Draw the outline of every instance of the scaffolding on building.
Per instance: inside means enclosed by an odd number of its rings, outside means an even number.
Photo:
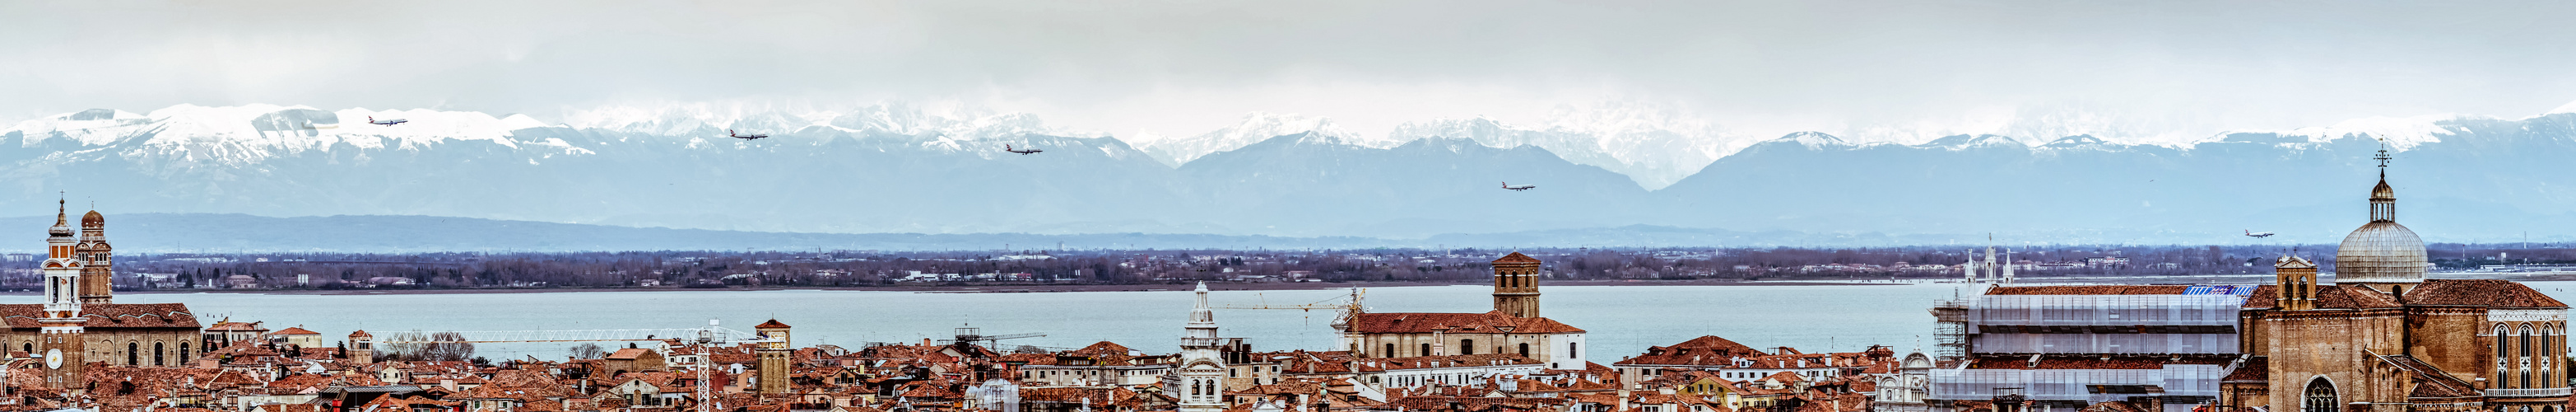
[[[1930,311],[1936,318],[1934,357],[1937,366],[1949,367],[1965,360],[1970,348],[1970,341],[1968,337],[1969,323],[1969,301],[1964,299],[1938,301]]]

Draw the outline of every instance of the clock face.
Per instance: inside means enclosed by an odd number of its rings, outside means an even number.
[[[53,369],[58,369],[62,365],[63,359],[60,349],[49,349],[45,355],[45,361],[48,368]]]

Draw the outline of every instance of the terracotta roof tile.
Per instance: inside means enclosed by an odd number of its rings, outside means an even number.
[[[2566,308],[2566,304],[2539,292],[2522,283],[2496,279],[2428,279],[2418,286],[2404,291],[2403,299],[2406,304],[2439,305],[2467,305],[2516,308]]]
[[[1349,330],[1356,333],[1430,333],[1439,330],[1449,333],[1503,333],[1500,327],[1511,326],[1511,333],[1529,334],[1552,333],[1582,333],[1586,331],[1546,318],[1517,318],[1496,311],[1481,313],[1362,313],[1352,319]]]
[[[158,303],[153,304],[83,304],[82,309],[89,319],[86,328],[199,328],[199,322],[183,303]],[[0,304],[0,321],[5,321],[10,328],[39,328],[37,320],[44,316],[41,304]]]
[[[1705,366],[1728,366],[1735,357],[1756,357],[1769,355],[1754,348],[1716,336],[1704,336],[1670,346],[1652,346],[1643,354],[1617,362],[1616,365],[1682,365]]]

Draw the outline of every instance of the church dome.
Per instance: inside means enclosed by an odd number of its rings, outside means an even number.
[[[2342,242],[2336,253],[2335,282],[2340,283],[2369,282],[2421,282],[2426,271],[2425,265],[2427,261],[2426,248],[2419,236],[2404,226],[2393,222],[2372,222],[2350,233]]]
[[[96,211],[90,211],[83,216],[81,220],[81,226],[84,228],[101,228],[104,224],[104,216]]]

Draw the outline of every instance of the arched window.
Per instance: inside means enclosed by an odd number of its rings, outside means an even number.
[[[2540,352],[2544,355],[2537,358],[2535,368],[2540,372],[2537,381],[2542,387],[2550,387],[2561,386],[2550,380],[2553,376],[2552,372],[2557,365],[2555,361],[2558,356],[2549,355],[2563,353],[2555,343],[2554,339],[2558,337],[2557,331],[2545,324],[2539,331],[2539,338]]]
[[[1427,343],[1423,343],[1419,345],[1419,352],[1417,356],[1429,356],[1433,355],[1431,349],[1431,345]]]
[[[22,350],[33,356],[35,353],[32,346],[32,342],[22,342],[23,349]]]
[[[1566,358],[1580,358],[1579,351],[1579,343],[1569,342],[1569,349]]]
[[[1473,339],[1460,339],[1460,355],[1471,355],[1475,354],[1474,348],[1475,348]]]
[[[178,358],[182,363],[193,359],[191,355],[190,344],[183,341],[178,346]]]
[[[1522,356],[1529,356],[1530,354],[1529,344],[1524,342],[1517,345],[1518,353]]]
[[[139,365],[139,343],[130,341],[126,353],[128,365]]]
[[[2317,377],[2310,382],[2304,392],[2301,412],[2339,412],[2341,408],[2337,398],[2337,393],[2332,383],[2322,377]]]
[[[154,366],[166,366],[164,355],[165,346],[163,342],[155,342],[153,361],[154,359]]]
[[[2521,358],[2519,362],[2520,376],[2519,388],[2533,388],[2531,365],[2534,348],[2534,339],[2535,333],[2529,324],[2524,324],[2518,331],[2517,345],[2519,346],[2518,356]]]
[[[1384,352],[1379,355],[1379,357],[1397,357],[1397,355],[1394,343],[1388,343],[1384,345]]]
[[[2494,377],[2492,381],[2495,387],[2502,388],[2508,386],[2507,373],[2510,369],[2509,364],[2510,352],[2509,347],[2510,339],[2507,328],[2504,324],[2498,323],[2493,330],[2493,338],[2495,342],[2495,364]]]

